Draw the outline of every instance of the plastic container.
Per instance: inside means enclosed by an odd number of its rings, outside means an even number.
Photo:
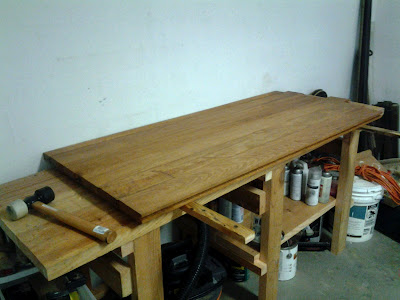
[[[354,180],[352,194],[352,198],[354,202],[354,206],[350,210],[349,221],[346,240],[352,242],[365,242],[372,238],[379,207],[379,203],[383,195],[383,188],[379,184],[367,181],[355,175]]]

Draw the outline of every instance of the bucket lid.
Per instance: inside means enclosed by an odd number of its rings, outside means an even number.
[[[353,200],[355,205],[372,205],[380,202],[382,195],[370,196],[362,196],[364,197],[355,196],[353,193],[352,198]]]
[[[383,190],[382,186],[377,183],[373,182],[368,182],[370,181],[365,180],[358,176],[354,176],[353,189],[352,188],[353,193],[362,194],[378,193],[381,194]]]

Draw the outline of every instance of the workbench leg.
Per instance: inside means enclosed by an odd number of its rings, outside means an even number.
[[[267,264],[267,273],[259,278],[259,299],[264,300],[268,299],[269,300],[277,298],[278,280],[279,263],[281,243],[282,221],[283,216],[284,178],[284,166],[280,166],[272,171],[272,176],[271,180],[264,182],[264,190],[267,194],[266,212],[262,215],[261,224],[261,232],[260,259]]]
[[[345,135],[342,142],[341,154],[340,171],[336,200],[334,220],[332,239],[331,253],[338,254],[345,248],[351,201],[353,182],[355,167],[355,159],[357,152],[359,136],[360,132],[357,130]]]
[[[164,299],[163,288],[161,253],[160,233],[160,229],[158,228],[137,239],[133,242],[134,244],[133,253],[128,256],[131,269],[132,281],[132,295],[131,299],[137,300],[158,299]]]

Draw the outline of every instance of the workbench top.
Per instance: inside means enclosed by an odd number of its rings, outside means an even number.
[[[159,227],[184,214],[179,210],[164,215],[145,224],[140,225],[136,223],[127,215],[115,208],[109,203],[104,201],[66,176],[54,170],[48,170],[0,185],[0,226],[13,241],[35,265],[47,279],[51,280],[67,273],[117,248],[130,242],[154,229]],[[53,207],[66,211],[93,223],[107,227],[116,231],[118,236],[115,241],[110,244],[97,240],[62,223],[51,217],[47,217],[34,211],[16,221],[11,221],[6,215],[6,206],[11,202],[17,199],[23,199],[27,196],[32,195],[34,191],[45,186],[49,186],[54,190],[56,198],[49,204]]]
[[[57,168],[131,216],[137,222],[143,223],[228,186],[265,171],[280,163],[289,161],[363,125],[367,124],[381,117],[383,110],[375,107],[351,102],[348,100],[336,98],[322,98],[290,92],[272,92],[177,118],[149,125],[45,153],[45,158],[49,159]]]

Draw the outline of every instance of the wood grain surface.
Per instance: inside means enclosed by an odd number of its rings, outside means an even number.
[[[214,228],[232,237],[233,238],[246,244],[253,240],[255,236],[255,232],[251,229],[228,218],[202,205],[195,203],[189,203],[191,204],[184,205],[181,209],[190,215]]]
[[[120,247],[125,246],[140,237],[185,214],[182,210],[178,209],[165,214],[146,223],[139,225],[128,215],[122,212],[109,203],[103,200],[68,177],[54,170],[48,170],[0,185],[0,226],[11,239],[35,265],[48,280],[54,279]],[[52,217],[43,215],[33,211],[18,221],[13,221],[8,218],[6,211],[6,206],[16,199],[23,199],[27,196],[32,195],[34,191],[45,186],[49,186],[55,191],[55,198],[51,203],[52,207],[66,211],[93,223],[98,223],[117,232],[117,237],[113,243],[109,244],[100,241],[86,234],[76,230]],[[196,201],[201,204],[205,204],[219,195],[215,195]]]
[[[177,118],[149,125],[45,153],[45,157],[55,164],[58,168],[122,210],[130,215],[138,222],[145,222],[233,183],[250,177],[283,162],[306,153],[340,136],[381,117],[383,109],[351,102],[340,98],[322,98],[290,92],[272,92]]]

